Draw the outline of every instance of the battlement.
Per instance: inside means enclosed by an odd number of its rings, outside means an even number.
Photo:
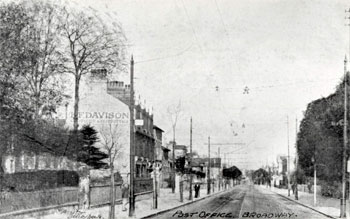
[[[120,81],[108,81],[107,84],[107,93],[111,95],[120,100],[126,104],[129,105],[130,97],[130,85],[128,84],[124,84],[124,82]]]
[[[130,84],[124,84],[124,82],[120,81],[108,81],[107,84],[107,90],[130,90]]]

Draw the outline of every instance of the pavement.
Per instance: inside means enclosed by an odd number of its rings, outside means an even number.
[[[314,203],[314,197],[313,193],[304,192],[298,191],[298,200],[295,200],[295,196],[292,192],[292,189],[290,192],[290,196],[288,196],[288,190],[286,189],[281,189],[274,187],[269,188],[264,185],[259,187],[266,190],[269,190],[302,205],[319,212],[330,217],[337,218],[339,218],[340,214],[340,199],[325,197],[318,194],[317,193],[316,200],[316,206]]]
[[[271,191],[254,185],[245,184],[236,186],[234,188],[200,201],[168,211],[150,218],[156,219],[171,218],[251,218],[283,218],[310,219],[327,218],[329,217],[286,198],[277,193]]]
[[[184,191],[183,202],[180,202],[180,194],[177,192],[172,194],[171,188],[167,189],[161,189],[158,199],[158,208],[153,210],[153,198],[152,194],[142,196],[136,198],[135,209],[135,214],[133,218],[142,218],[146,217],[153,218],[152,216],[156,215],[161,212],[168,211],[177,207],[187,205],[207,198],[222,193],[224,190],[217,191],[219,190],[215,187],[215,192],[207,195],[206,187],[200,189],[200,197],[189,200],[189,191],[187,190]],[[109,218],[109,206],[103,206],[101,207],[91,208],[86,210],[70,209],[58,209],[47,212],[40,215],[37,214],[33,215],[21,215],[14,217],[9,217],[7,218],[26,219],[73,219],[84,218],[95,219],[102,218],[106,219]],[[122,205],[118,203],[115,207],[115,218],[119,219],[130,218],[128,215],[128,211],[122,211]],[[193,189],[193,197],[195,193]]]
[[[201,189],[199,198],[190,201],[188,189],[184,191],[184,199],[181,203],[179,193],[172,193],[170,189],[161,189],[158,201],[158,208],[153,210],[153,203],[152,194],[147,195],[137,198],[135,205],[135,215],[133,218],[170,218],[188,217],[195,218],[207,218],[211,217],[220,218],[256,218],[259,216],[262,218],[338,218],[340,213],[340,199],[328,198],[318,195],[316,207],[313,203],[313,194],[305,192],[299,192],[299,200],[295,200],[293,193],[288,198],[288,191],[285,189],[247,184],[235,186],[226,190],[219,190],[215,189],[215,193],[208,195],[205,187]],[[15,218],[18,219],[47,219],[104,218],[108,219],[109,206],[96,207],[82,211],[75,209],[66,209],[54,210],[47,214],[31,216],[25,215]],[[116,218],[128,218],[128,211],[122,211],[121,204],[117,204],[115,211]]]
[[[189,191],[185,189],[184,193],[183,202],[180,202],[180,193],[172,193],[171,189],[161,189],[160,194],[158,198],[158,208],[153,210],[153,203],[152,194],[148,197],[143,198],[142,200],[136,201],[135,206],[135,214],[134,218],[144,218],[146,217],[153,218],[153,216],[165,211],[168,211],[174,208],[195,202],[198,200],[202,200],[208,197],[219,193],[224,190],[219,191],[218,192],[216,188],[214,193],[207,195],[207,191],[206,188],[200,188],[200,198],[194,198],[191,202],[189,199]],[[96,215],[97,214],[101,215],[104,218],[108,218],[108,211],[109,207],[107,205],[106,207],[95,209],[90,209],[87,211]],[[128,211],[122,211],[121,205],[116,205],[116,218],[120,218],[124,219],[128,218]],[[193,198],[194,196],[194,189],[193,191]]]

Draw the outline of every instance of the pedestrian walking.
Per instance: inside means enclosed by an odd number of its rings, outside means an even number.
[[[308,192],[311,193],[312,191],[311,192],[312,185],[310,181],[309,180],[307,185],[308,189]]]
[[[293,195],[295,191],[295,186],[296,186],[294,182],[292,184],[292,191]]]
[[[199,195],[200,187],[199,183],[196,183],[194,187],[195,191],[195,198],[199,198]]]
[[[126,183],[125,182],[122,186],[122,211],[126,211],[127,210],[126,205],[128,204],[129,192],[129,185]]]

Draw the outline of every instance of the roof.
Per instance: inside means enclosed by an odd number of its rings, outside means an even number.
[[[164,130],[163,130],[157,126],[155,125],[153,125],[153,129],[157,129],[161,131],[162,132],[164,132]]]
[[[170,151],[170,149],[166,147],[162,146],[161,145],[162,150],[166,151]]]
[[[187,146],[185,145],[175,145],[175,149],[187,149]]]
[[[208,159],[204,158],[192,158],[192,166],[194,167],[203,166],[205,165],[205,161]]]

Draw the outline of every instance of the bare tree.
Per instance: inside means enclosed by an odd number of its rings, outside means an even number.
[[[177,105],[175,105],[169,106],[167,109],[168,114],[171,119],[172,122],[173,138],[172,154],[173,158],[172,175],[172,193],[175,193],[175,151],[175,135],[177,122],[181,112],[182,111],[181,106],[181,101],[180,99]]]
[[[108,155],[108,163],[110,167],[110,172],[111,176],[110,181],[111,179],[110,196],[110,208],[109,217],[110,219],[114,219],[115,217],[115,189],[114,168],[114,162],[120,153],[123,148],[123,144],[121,140],[122,134],[120,127],[118,123],[114,124],[110,124],[103,126],[100,132],[101,138],[101,145],[102,143],[104,149]]]
[[[63,21],[64,36],[66,40],[66,49],[67,57],[65,64],[66,72],[74,75],[75,82],[74,97],[74,114],[73,118],[74,126],[74,130],[78,129],[79,92],[81,77],[88,73],[93,69],[99,69],[103,70],[102,73],[112,72],[114,70],[123,70],[126,65],[124,51],[125,53],[125,44],[126,38],[120,25],[114,22],[112,26],[107,26],[107,24],[91,10],[89,15],[84,12],[77,12],[64,8]]]
[[[62,32],[62,27],[59,16],[58,6],[48,2],[40,1],[30,1],[26,3],[26,9],[31,19],[26,28],[22,34],[26,41],[25,50],[28,56],[27,63],[27,68],[23,76],[26,82],[24,92],[29,100],[30,107],[34,109],[34,118],[39,118],[39,114],[48,113],[54,111],[56,106],[62,101],[63,92],[63,83],[60,83],[58,75],[60,74],[63,60],[63,55],[59,48],[60,46],[60,36]]]

